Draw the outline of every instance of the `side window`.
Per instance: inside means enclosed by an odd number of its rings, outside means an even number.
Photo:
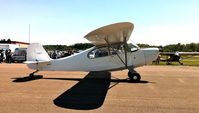
[[[90,52],[89,51],[88,57],[91,59],[102,57],[109,56],[108,48],[107,47],[104,47],[100,48],[96,48]]]
[[[96,48],[89,52],[88,54],[88,58],[92,59],[102,57],[111,56],[109,55],[124,54],[125,52],[125,47],[123,43],[117,43],[119,44],[114,44],[110,46],[112,47],[105,46],[107,47],[102,47]],[[138,50],[137,46],[134,46],[132,43],[132,45],[128,44],[128,46],[127,45],[126,50],[129,52],[133,52]],[[130,45],[130,48],[129,46]]]
[[[124,52],[124,49],[122,44],[114,44],[116,45],[112,45],[112,47],[107,47],[109,46],[104,47],[96,48],[91,51],[88,53],[88,57],[91,59],[102,57],[104,57],[112,55],[120,54]]]

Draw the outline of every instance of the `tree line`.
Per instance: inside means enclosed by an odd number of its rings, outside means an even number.
[[[11,43],[12,42],[11,39],[6,39],[8,40],[4,39],[2,39],[1,38],[0,43]]]
[[[183,44],[180,43],[176,44],[172,44],[164,46],[157,46],[145,44],[138,44],[138,46],[143,47],[156,47],[163,51],[164,52],[173,52],[177,51],[182,52],[199,52],[199,43],[195,43]]]
[[[138,44],[139,47],[144,48],[150,47],[154,47],[158,48],[164,52],[173,52],[177,51],[184,52],[199,52],[199,43],[195,43],[185,44],[177,43],[179,44],[172,44],[164,46],[160,46],[145,44]],[[63,45],[44,45],[44,48],[48,50],[61,50],[59,51],[68,50],[84,50],[94,46],[93,44],[89,43],[76,43],[78,44],[70,45],[71,46]]]
[[[183,44],[179,43],[177,44],[172,44],[164,46],[160,46],[145,44],[138,44],[138,46],[142,48],[151,47],[156,47],[163,51],[164,52],[173,52],[177,51],[184,52],[199,52],[199,43],[195,43]],[[47,50],[58,50],[62,51],[67,50],[84,50],[94,46],[93,44],[89,43],[75,43],[77,44],[66,46],[68,45],[44,45],[44,48]],[[0,43],[10,43],[14,41],[11,41],[11,39],[2,39],[1,38]]]
[[[90,43],[75,43],[77,44],[66,46],[68,45],[44,45],[43,47],[47,50],[58,50],[62,51],[67,50],[83,50],[93,47],[94,45]]]

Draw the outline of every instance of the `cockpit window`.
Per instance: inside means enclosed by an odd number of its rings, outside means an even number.
[[[125,50],[125,47],[123,43],[116,44],[112,44],[110,48],[110,46],[101,47],[97,47],[89,52],[88,55],[89,58],[92,59],[97,58],[104,57],[112,55],[121,54],[125,52],[126,49],[128,52],[134,52],[140,49],[140,47],[133,42],[131,41],[130,43],[129,41]]]
[[[108,48],[107,47],[103,47],[101,48],[97,48],[93,49],[90,53],[89,51],[88,57],[92,59],[100,57],[104,57],[109,55],[108,50]]]
[[[125,49],[124,51],[124,44],[114,44],[113,46],[112,44],[110,48],[109,46],[103,47],[97,47],[91,51],[89,52],[88,57],[92,59],[102,57],[106,57],[107,56],[119,54],[124,53]],[[130,48],[127,47],[127,51],[130,51]]]
[[[128,42],[127,46],[124,46],[124,43],[112,44],[110,48],[110,46],[98,47],[96,47],[96,48],[92,50],[88,53],[88,57],[92,59],[96,58],[109,56],[112,55],[120,54],[125,53],[125,50],[129,52],[134,52],[140,49],[140,48],[137,44],[132,41],[128,41]]]

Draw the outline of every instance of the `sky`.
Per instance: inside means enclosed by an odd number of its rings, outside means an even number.
[[[103,26],[110,24],[121,22],[130,22],[134,24],[134,29],[130,38],[130,39],[136,43],[143,43],[153,45],[164,45],[180,43],[186,44],[187,43],[199,43],[199,0],[0,0],[0,39],[6,39],[10,38],[12,40],[25,42],[29,42],[29,23],[30,25],[30,42],[36,42],[40,43],[44,45],[54,44],[71,45],[77,43],[82,43],[89,42],[83,37],[89,32]]]

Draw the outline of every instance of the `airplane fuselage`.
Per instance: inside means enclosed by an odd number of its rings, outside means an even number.
[[[68,57],[57,59],[51,60],[49,63],[45,64],[28,64],[28,67],[35,70],[37,69],[41,71],[88,71],[86,72],[95,71],[109,71],[126,69],[125,65],[122,62],[117,55],[111,55],[102,57],[94,58],[89,58],[88,53],[95,49],[95,47],[93,47],[91,48],[86,50],[82,52]],[[127,66],[133,66],[133,68],[134,68],[145,65],[151,62],[157,58],[159,50],[156,48],[148,48],[144,49],[139,49],[135,51],[129,52],[127,52]],[[119,53],[120,58],[124,61],[125,57],[125,54],[123,53]]]

